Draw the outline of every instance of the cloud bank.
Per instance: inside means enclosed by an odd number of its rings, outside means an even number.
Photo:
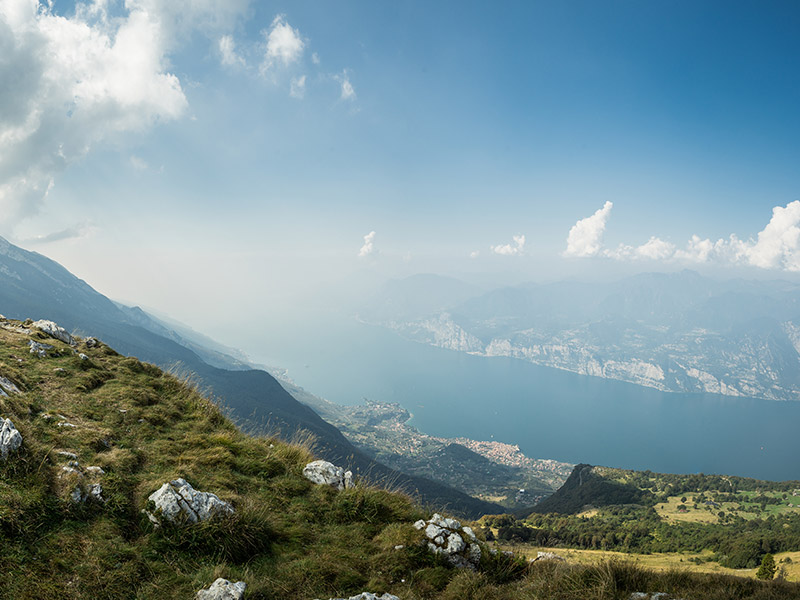
[[[746,265],[766,269],[776,269],[800,273],[800,201],[794,201],[783,207],[779,206],[773,207],[771,220],[754,238],[743,240],[732,234],[727,238],[721,238],[715,241],[694,234],[683,248],[655,236],[642,245],[636,246],[621,244],[614,249],[603,248],[602,238],[613,203],[608,202],[593,215],[577,222],[569,231],[565,256],[583,257],[602,256],[617,260],[635,260],[680,261],[698,263],[712,263],[724,265]]]

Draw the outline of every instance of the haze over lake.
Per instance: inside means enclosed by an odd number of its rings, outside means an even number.
[[[451,437],[460,436],[518,444],[528,456],[661,472],[690,473],[720,473],[767,479],[800,479],[800,440],[796,425],[800,420],[800,404],[714,395],[666,393],[631,384],[542,367],[516,359],[477,357],[408,341],[387,330],[328,314],[285,325],[285,330],[261,337],[262,346],[249,349],[255,359],[288,369],[290,378],[311,392],[340,404],[356,404],[365,399],[399,403],[414,414],[412,424],[427,434]]]

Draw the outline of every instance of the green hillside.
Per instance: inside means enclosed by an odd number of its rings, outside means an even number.
[[[301,472],[313,458],[306,439],[294,444],[244,435],[210,402],[171,375],[92,340],[76,340],[72,346],[48,336],[27,324],[0,318],[0,418],[10,420],[22,436],[21,446],[11,449],[0,467],[0,597],[17,599],[192,598],[219,577],[247,583],[246,599],[302,599],[346,597],[365,591],[395,593],[400,599],[488,599],[627,598],[635,591],[664,591],[685,597],[699,590],[718,590],[714,598],[800,598],[797,586],[783,582],[761,583],[683,573],[658,575],[627,564],[570,565],[543,561],[532,565],[484,546],[477,571],[454,568],[426,548],[423,531],[412,526],[416,520],[430,518],[433,507],[420,508],[406,496],[359,484],[345,490],[310,483]],[[155,511],[148,497],[166,482],[179,478],[231,505],[234,511],[197,523],[181,522],[154,527],[142,510]],[[47,344],[43,356],[31,352],[31,342]]]

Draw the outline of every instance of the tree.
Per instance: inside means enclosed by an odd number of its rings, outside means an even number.
[[[777,569],[773,555],[768,553],[763,556],[761,564],[756,574],[756,578],[763,580],[772,580]]]

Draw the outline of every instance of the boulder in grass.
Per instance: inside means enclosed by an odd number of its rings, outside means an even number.
[[[47,320],[40,320],[33,323],[32,326],[52,337],[70,345],[74,345],[75,341],[73,337],[64,328],[59,326],[55,322]]]
[[[0,396],[7,396],[13,393],[17,394],[21,392],[16,385],[10,380],[4,377],[0,376]]]
[[[424,529],[428,549],[435,554],[442,554],[450,565],[461,568],[476,569],[479,565],[482,552],[476,537],[471,528],[462,526],[456,519],[445,518],[435,513],[429,521],[420,520],[413,525],[417,530]]]
[[[338,467],[327,461],[322,460],[318,460],[307,464],[303,471],[303,475],[308,479],[314,483],[322,485],[328,485],[338,490],[342,490],[353,486],[353,476],[351,471],[346,471],[340,467]]]
[[[147,499],[155,504],[153,512],[145,511],[150,521],[159,526],[162,519],[169,522],[176,523],[185,522],[194,523],[218,516],[226,516],[234,513],[234,509],[229,503],[222,500],[213,493],[196,491],[188,482],[180,478],[164,484]]]
[[[5,461],[11,453],[16,451],[22,443],[22,436],[9,419],[0,419],[0,460]]]
[[[244,596],[244,592],[246,588],[246,582],[240,581],[234,583],[228,580],[221,578],[217,578],[209,588],[198,591],[195,598],[197,600],[242,600]]]

